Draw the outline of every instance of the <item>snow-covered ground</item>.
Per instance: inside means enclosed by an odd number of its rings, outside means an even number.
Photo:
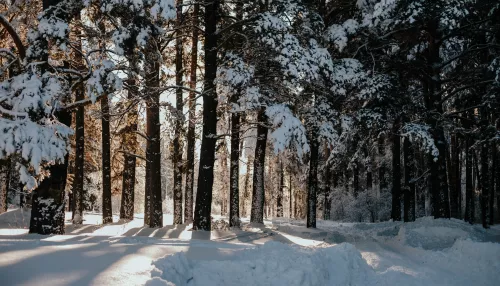
[[[246,220],[242,230],[233,231],[192,232],[188,225],[170,226],[173,217],[164,215],[165,228],[157,229],[144,228],[140,214],[132,222],[120,222],[117,217],[112,225],[101,226],[100,214],[86,214],[83,226],[66,225],[66,235],[46,236],[28,235],[26,229],[29,223],[29,211],[13,210],[0,215],[0,285],[254,285],[498,285],[500,279],[500,226],[485,230],[478,226],[473,226],[458,220],[438,220],[423,218],[408,224],[389,222],[373,224],[318,221],[318,229],[306,229],[304,221],[284,219],[266,221],[264,226],[250,224]]]

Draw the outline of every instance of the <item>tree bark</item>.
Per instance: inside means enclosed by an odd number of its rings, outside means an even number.
[[[488,154],[491,149],[489,147],[489,143],[484,137],[482,145],[481,143],[480,157],[481,171],[480,175],[481,197],[481,216],[482,226],[485,228],[489,228],[489,205],[490,185],[489,174],[489,158]],[[483,129],[482,135],[486,133],[484,129],[487,127],[488,123],[486,110],[484,108],[481,112],[482,119],[481,125]]]
[[[325,176],[324,181],[325,179],[324,186],[324,197],[325,195],[324,202],[324,214],[323,219],[326,220],[330,220],[331,214],[331,199],[330,194],[332,186],[332,181],[333,181],[331,169],[329,166],[325,166]],[[327,152],[328,156],[327,157],[329,156],[329,152]]]
[[[353,170],[353,193],[355,198],[357,198],[359,191],[359,169],[358,162],[354,162],[353,165],[354,165]]]
[[[112,223],[112,209],[111,196],[112,198],[111,189],[111,159],[110,136],[110,123],[109,104],[109,100],[108,96],[104,96],[100,99],[102,118],[101,116],[102,130],[102,184],[103,188],[102,199],[103,224]]]
[[[266,108],[262,106],[258,113],[257,119],[258,123],[257,132],[257,140],[255,150],[253,169],[253,187],[252,200],[251,217],[250,221],[254,223],[263,223],[265,192],[265,180],[264,176],[265,168],[266,146],[268,129],[266,125],[267,123]]]
[[[29,233],[35,233],[44,235],[55,234],[64,234],[65,227],[64,223],[65,217],[65,191],[67,174],[68,160],[68,154],[66,154],[64,162],[53,165],[49,168],[51,176],[44,179],[32,193],[32,206],[30,222]],[[67,126],[71,126],[71,114],[63,110],[56,113],[56,118],[63,124]]]
[[[474,204],[475,200],[473,188],[473,164],[472,159],[473,159],[471,147],[474,144],[470,134],[469,136],[468,133],[465,138],[465,171],[466,186],[465,199],[465,213],[464,220],[472,224],[473,224],[475,220],[474,213]],[[464,124],[464,127],[469,127]]]
[[[307,204],[307,228],[316,228],[316,207],[317,199],[318,177],[318,171],[319,149],[319,144],[316,132],[312,132],[311,136],[310,145],[310,155],[309,170],[308,181]]]
[[[240,111],[233,111],[231,114],[231,133],[230,176],[230,212],[229,216],[230,218],[229,223],[230,227],[240,227],[239,200],[239,173],[240,141]],[[236,20],[241,21],[243,17],[243,2],[239,1],[236,5]],[[231,97],[231,103],[236,106],[241,96],[239,87]],[[239,43],[237,43],[237,49],[239,49]],[[241,33],[241,28],[237,30]]]
[[[203,123],[202,140],[200,154],[200,163],[197,190],[193,229],[198,230],[205,230],[209,231],[211,228],[211,211],[213,182],[214,178],[213,171],[214,166],[217,128],[217,95],[214,82],[216,78],[217,70],[217,25],[219,4],[219,0],[215,0],[205,4],[205,13],[204,17],[205,25],[205,69],[203,99]]]
[[[392,187],[392,205],[391,218],[395,221],[401,221],[401,159],[400,157],[401,145],[399,133],[399,119],[394,124],[392,139],[392,165],[393,169],[392,180],[393,178]]]
[[[415,178],[415,173],[414,162],[415,158],[413,150],[410,142],[408,137],[406,137],[403,144],[404,168],[405,187],[404,194],[404,222],[410,222],[415,220],[415,182],[413,181]]]
[[[65,206],[65,189],[67,176],[68,158],[67,153],[63,162],[59,162],[53,165],[49,169],[50,173],[50,177],[45,177],[35,190],[32,193],[32,206],[30,222],[29,233],[34,233],[46,235],[51,234],[64,234]],[[60,110],[55,113],[55,118],[64,125],[71,126],[71,114],[65,110]],[[41,45],[44,50],[44,53],[39,60],[48,62],[48,57],[49,43],[45,42]],[[59,0],[43,0],[43,9],[45,10],[59,3]],[[42,73],[47,68],[46,64],[42,69]]]
[[[193,222],[193,199],[194,177],[195,146],[196,141],[195,134],[196,104],[196,96],[194,92],[190,91],[188,96],[189,102],[189,117],[187,137],[186,177],[185,188],[184,219],[184,224],[189,224]],[[198,56],[198,22],[199,4],[195,2],[192,15],[193,19],[192,44],[190,70],[190,89],[196,89]]]
[[[162,195],[161,180],[161,138],[160,107],[159,109],[160,94],[153,89],[160,87],[160,59],[158,55],[158,50],[156,40],[150,39],[148,45],[150,55],[147,57],[150,59],[146,66],[146,86],[152,88],[149,93],[146,99],[146,134],[147,138],[146,147],[146,160],[145,209],[144,224],[152,228],[163,227]]]
[[[134,200],[135,180],[136,158],[133,154],[136,154],[137,150],[137,137],[136,133],[138,128],[138,112],[137,107],[134,103],[130,108],[130,109],[127,115],[127,124],[125,132],[123,135],[123,142],[122,147],[129,153],[124,153],[124,165],[122,183],[122,195],[120,211],[120,219],[132,220],[134,213]],[[137,82],[136,73],[136,60],[134,55],[131,55],[129,60],[131,68],[127,83],[129,87],[128,92],[128,96],[129,101],[134,101],[138,91],[136,86]]]
[[[496,158],[496,160],[497,164],[495,170],[495,180],[496,182],[495,189],[497,201],[497,222],[499,222],[500,224],[500,166],[498,166],[499,163],[500,153],[496,147],[494,155]]]
[[[277,211],[276,216],[279,217],[283,217],[284,209],[283,211],[283,206],[284,186],[284,170],[283,163],[280,159],[279,166],[280,169],[279,174],[280,178],[279,179],[279,186],[276,203],[277,203]]]
[[[491,157],[491,168],[490,173],[489,190],[490,194],[489,199],[489,221],[490,225],[494,225],[495,221],[494,205],[495,193],[495,177],[496,169],[498,168],[497,164],[496,151],[496,144],[494,141],[490,143],[491,145],[491,149],[490,153]]]
[[[292,175],[290,170],[289,177],[289,218],[292,218],[293,216],[293,210],[292,208],[293,198],[292,179]]]
[[[174,213],[173,222],[175,224],[182,224],[182,217],[183,213],[182,206],[183,197],[182,192],[182,159],[181,136],[181,132],[183,124],[183,88],[176,88],[176,116],[173,146],[173,175],[174,179],[173,186],[174,204],[173,215]],[[181,31],[180,27],[183,21],[182,8],[183,0],[177,0],[177,22],[175,67],[176,67],[176,86],[184,86],[183,77],[184,73],[183,64],[183,44]]]
[[[450,190],[450,216],[453,218],[459,218],[459,212],[458,203],[459,191],[458,186],[460,185],[459,168],[459,162],[458,158],[459,154],[458,149],[458,139],[456,134],[452,134],[451,138],[450,151],[451,154],[449,162],[449,174],[450,178],[449,182]]]
[[[7,211],[8,207],[8,202],[7,200],[8,196],[8,192],[10,180],[11,168],[10,160],[8,159],[2,159],[4,160],[0,160],[0,214],[1,214]]]
[[[84,135],[85,137],[84,126],[85,124],[84,119],[85,115],[83,105],[77,108],[75,115],[75,141],[76,145],[75,152],[75,169],[72,190],[74,207],[72,215],[72,220],[73,224],[83,224],[83,209],[84,193],[83,189],[84,179],[84,173],[85,153],[84,148],[85,142]],[[83,85],[76,90],[75,100],[79,101],[84,99]]]
[[[74,203],[74,207],[72,217],[73,224],[83,224],[84,191],[83,188],[84,183],[85,145],[85,127],[85,113],[84,106],[80,106],[76,109],[75,116],[75,146],[74,176],[72,190]],[[85,97],[84,85],[82,84],[75,90],[75,101],[82,101]],[[79,28],[75,28],[76,46],[77,49],[81,50],[82,46],[81,39],[81,32]],[[83,60],[81,56],[75,54],[76,60],[76,70],[82,70]],[[79,20],[80,16],[76,15],[76,20]]]
[[[246,205],[247,201],[250,197],[250,176],[251,162],[253,161],[249,155],[247,158],[247,163],[245,176],[244,183],[243,200],[241,200],[241,215],[245,217],[247,217],[247,209]]]

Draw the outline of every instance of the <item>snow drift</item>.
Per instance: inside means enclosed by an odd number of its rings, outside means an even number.
[[[310,248],[293,246],[271,241],[257,248],[242,250],[222,261],[196,261],[188,259],[183,252],[165,257],[154,262],[155,269],[152,274],[152,278],[146,285],[206,286],[217,285],[363,285],[374,285],[374,272],[362,257],[360,253],[353,245],[347,243],[328,247]]]

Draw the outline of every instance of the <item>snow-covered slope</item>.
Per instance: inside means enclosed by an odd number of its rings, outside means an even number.
[[[116,219],[113,224],[101,226],[99,214],[85,214],[84,226],[74,226],[68,221],[66,227],[67,235],[49,236],[26,235],[30,212],[16,210],[0,215],[0,285],[208,285],[438,285],[498,285],[500,278],[500,227],[487,230],[456,220],[435,220],[431,218],[423,218],[412,223],[388,222],[372,224],[318,221],[318,229],[306,229],[303,221],[285,219],[266,221],[265,225],[251,225],[244,219],[244,229],[207,232],[192,232],[189,225],[169,226],[159,229],[143,228],[141,214],[129,223]],[[172,218],[166,215],[164,221],[170,223]]]

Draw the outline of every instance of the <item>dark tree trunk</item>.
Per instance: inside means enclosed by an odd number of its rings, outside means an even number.
[[[367,166],[366,173],[366,189],[368,190],[372,190],[373,186],[373,177],[371,167],[372,166],[371,164]]]
[[[456,166],[455,171],[455,175],[457,179],[456,182],[455,188],[456,188],[455,192],[457,193],[457,200],[458,218],[462,220],[462,168],[462,164],[460,156],[461,152],[461,150],[459,147],[459,139],[457,136],[456,148],[457,148],[455,156],[453,159],[455,166]]]
[[[160,95],[154,88],[158,88],[160,83],[160,59],[156,56],[158,48],[155,41],[149,41],[148,48],[150,53],[149,61],[146,65],[146,86],[152,88],[146,98],[146,134],[147,138],[146,147],[146,162],[145,209],[144,224],[152,228],[163,227],[162,197],[161,178],[161,134],[160,111],[159,107]]]
[[[379,188],[377,196],[377,201],[375,206],[376,212],[377,220],[379,220],[379,204],[378,200],[380,196],[380,194],[387,191],[388,187],[388,181],[386,177],[386,166],[385,157],[386,153],[385,144],[384,136],[383,138],[380,134],[377,140],[378,157],[378,178]]]
[[[189,91],[189,117],[187,137],[186,177],[185,188],[184,220],[185,225],[193,222],[193,199],[194,177],[195,146],[196,139],[195,134],[196,101],[196,96],[193,91]],[[193,18],[192,44],[190,70],[190,89],[196,89],[198,56],[198,22],[199,4],[195,3],[192,16]]]
[[[73,184],[72,188],[74,208],[73,210],[72,217],[73,224],[83,224],[83,209],[84,193],[83,189],[84,179],[84,165],[85,154],[84,147],[85,143],[84,136],[85,135],[84,128],[85,123],[84,120],[85,115],[83,105],[77,108],[75,115],[75,141],[76,145],[75,152],[75,164]],[[81,86],[76,91],[76,95],[75,97],[76,101],[80,101],[84,99],[84,95],[83,86]]]
[[[111,159],[110,136],[110,123],[109,104],[109,100],[108,96],[103,96],[100,100],[102,116],[101,118],[102,128],[102,183],[103,189],[102,198],[103,224],[112,223],[112,219],[111,186]]]
[[[329,166],[325,166],[325,176],[324,181],[325,179],[324,190],[324,197],[325,195],[324,202],[324,214],[323,219],[326,220],[330,220],[331,214],[331,199],[330,194],[332,186],[332,181],[333,181],[331,169]]]
[[[379,161],[378,172],[379,182],[379,186],[380,192],[386,191],[388,187],[388,181],[386,177],[386,168],[384,160],[386,155],[385,150],[385,141],[384,139],[381,135],[378,139],[378,145]]]
[[[241,212],[242,216],[246,217],[247,215],[247,210],[246,205],[247,201],[250,197],[250,171],[252,159],[249,156],[247,159],[247,166],[245,176],[244,183],[243,200],[241,200]]]
[[[499,167],[500,161],[500,151],[499,153],[496,143],[495,145],[494,152],[492,152],[492,156],[494,156],[495,164],[495,170],[494,174],[495,182],[495,189],[494,193],[496,193],[497,205],[497,222],[500,223],[500,165]],[[500,119],[497,119],[496,125],[497,131],[498,132],[500,128]],[[493,194],[493,189],[492,192]]]
[[[174,216],[173,221],[174,224],[182,224],[182,214],[183,216],[182,203],[183,199],[182,192],[182,157],[181,136],[181,132],[183,124],[183,88],[176,88],[176,110],[177,114],[176,116],[174,137],[173,144],[173,173],[174,185],[173,194],[174,198],[173,211]],[[184,86],[183,77],[184,73],[183,64],[183,42],[180,28],[178,28],[176,35],[176,54],[175,58],[176,76],[176,86]],[[177,0],[177,26],[180,27],[183,21],[182,10],[183,0]]]
[[[458,198],[459,196],[458,187],[457,187],[460,183],[459,172],[456,171],[459,169],[458,160],[459,153],[458,150],[458,139],[456,134],[452,134],[451,138],[450,151],[450,157],[448,167],[449,165],[449,176],[450,178],[449,182],[450,188],[450,216],[453,218],[459,218]]]
[[[196,230],[211,230],[211,216],[212,193],[214,176],[213,171],[215,157],[215,153],[217,128],[217,96],[214,82],[216,78],[217,70],[217,34],[216,34],[219,4],[219,0],[215,0],[205,4],[205,66],[203,101],[203,123],[202,140],[200,154],[200,161],[195,210],[193,228]]]
[[[392,138],[392,165],[393,169],[392,180],[392,205],[391,218],[395,221],[401,221],[401,159],[400,157],[401,145],[399,133],[399,121],[395,121]]]
[[[474,204],[475,200],[473,188],[473,153],[472,155],[473,150],[471,148],[473,144],[473,140],[470,135],[467,134],[465,138],[465,146],[464,150],[465,156],[465,178],[466,182],[465,203],[465,213],[464,220],[472,224],[473,224],[475,220],[474,213]]]
[[[72,217],[73,224],[83,224],[84,192],[83,188],[84,182],[84,175],[85,153],[84,147],[85,145],[85,133],[84,129],[85,123],[85,113],[84,106],[79,106],[75,113],[75,147],[74,172],[74,176],[72,190],[74,207]],[[78,86],[75,92],[75,101],[82,101],[85,97],[84,84]],[[77,38],[76,43],[76,48],[81,51],[82,45],[80,36],[81,34],[80,29],[76,27],[75,32]],[[83,61],[82,56],[76,55],[76,70],[83,70]],[[77,21],[80,17],[77,14]]]
[[[231,227],[239,227],[240,222],[239,207],[239,177],[240,137],[240,116],[239,112],[233,112],[231,115],[231,146],[230,163],[231,161],[230,170],[230,208],[229,212],[230,222],[229,222]],[[238,102],[239,92],[232,96],[231,102],[235,104]]]
[[[491,142],[490,152],[491,158],[491,165],[489,181],[489,222],[492,226],[495,222],[494,206],[495,190],[495,174],[497,166],[496,149],[496,144],[495,142]]]
[[[446,140],[443,129],[437,126],[434,130],[434,140],[438,149],[439,153],[436,161],[432,154],[430,159],[431,169],[431,177],[432,205],[433,203],[432,212],[434,218],[450,218],[449,205],[448,190],[446,166]]]
[[[2,159],[4,160],[0,160],[0,214],[1,214],[7,211],[8,207],[8,201],[7,203],[9,185],[10,181],[11,169],[10,159]]]
[[[415,158],[414,154],[409,138],[405,137],[404,140],[403,148],[405,180],[404,201],[404,222],[410,222],[415,220],[415,181],[413,181],[415,178],[415,169],[414,162]]]
[[[136,159],[135,155],[137,150],[137,137],[136,133],[138,128],[138,112],[137,107],[134,103],[130,108],[127,117],[127,124],[125,132],[123,135],[123,142],[122,146],[126,152],[124,155],[124,165],[122,183],[122,195],[120,211],[120,219],[132,220],[134,213],[134,201],[135,179]],[[128,98],[131,103],[134,100],[137,94],[137,89],[136,84],[137,82],[135,74],[136,68],[136,61],[133,54],[129,60],[131,68],[131,73],[126,81],[129,87],[128,92]]]
[[[489,227],[489,197],[490,193],[489,182],[490,184],[489,175],[489,158],[488,154],[490,150],[489,144],[485,138],[484,141],[481,145],[480,157],[481,171],[479,180],[481,188],[481,217],[482,225],[485,229]],[[484,109],[481,113],[482,113],[482,122],[481,124],[485,129],[487,125],[486,112]],[[486,132],[481,132],[484,134]]]
[[[267,125],[266,108],[262,106],[258,113],[257,119],[258,123],[257,132],[257,140],[255,150],[253,169],[253,189],[252,198],[251,217],[250,221],[256,223],[263,223],[265,192],[264,188],[265,186],[265,177],[264,179],[266,147],[268,130]]]
[[[276,216],[279,217],[283,217],[284,209],[283,211],[283,206],[284,186],[284,173],[283,162],[280,160],[279,166],[280,164],[280,169],[279,176],[280,174],[279,188],[277,196],[277,212]]]
[[[239,200],[239,168],[240,146],[240,113],[236,111],[231,113],[231,133],[230,176],[230,205],[229,216],[230,218],[229,223],[230,227],[240,227]],[[243,2],[238,2],[236,5],[236,20],[241,21],[243,17]],[[231,103],[237,105],[240,98],[240,91],[238,88],[231,97]],[[240,28],[237,32],[241,32]],[[240,48],[238,44],[238,48]]]
[[[354,163],[353,172],[353,191],[354,197],[357,197],[359,192],[359,167],[357,162]]]
[[[308,181],[307,204],[307,228],[316,228],[316,206],[317,200],[318,178],[318,171],[319,149],[319,143],[317,137],[316,132],[313,131],[311,136],[310,145],[310,155],[309,170]]]
[[[290,171],[289,178],[289,218],[291,218],[293,217],[292,206],[293,199],[292,184],[292,176]]]
[[[496,158],[497,165],[495,169],[495,180],[496,182],[495,189],[497,201],[497,222],[500,223],[500,166],[498,166],[499,162],[500,153],[497,148],[495,151],[494,155]]]
[[[67,174],[68,160],[68,154],[66,154],[64,162],[53,165],[49,168],[51,176],[44,179],[32,193],[32,206],[30,222],[29,233],[34,233],[46,235],[53,234],[64,234],[65,208],[65,191]],[[67,126],[71,126],[71,113],[64,111],[60,111],[55,114],[59,121]]]

